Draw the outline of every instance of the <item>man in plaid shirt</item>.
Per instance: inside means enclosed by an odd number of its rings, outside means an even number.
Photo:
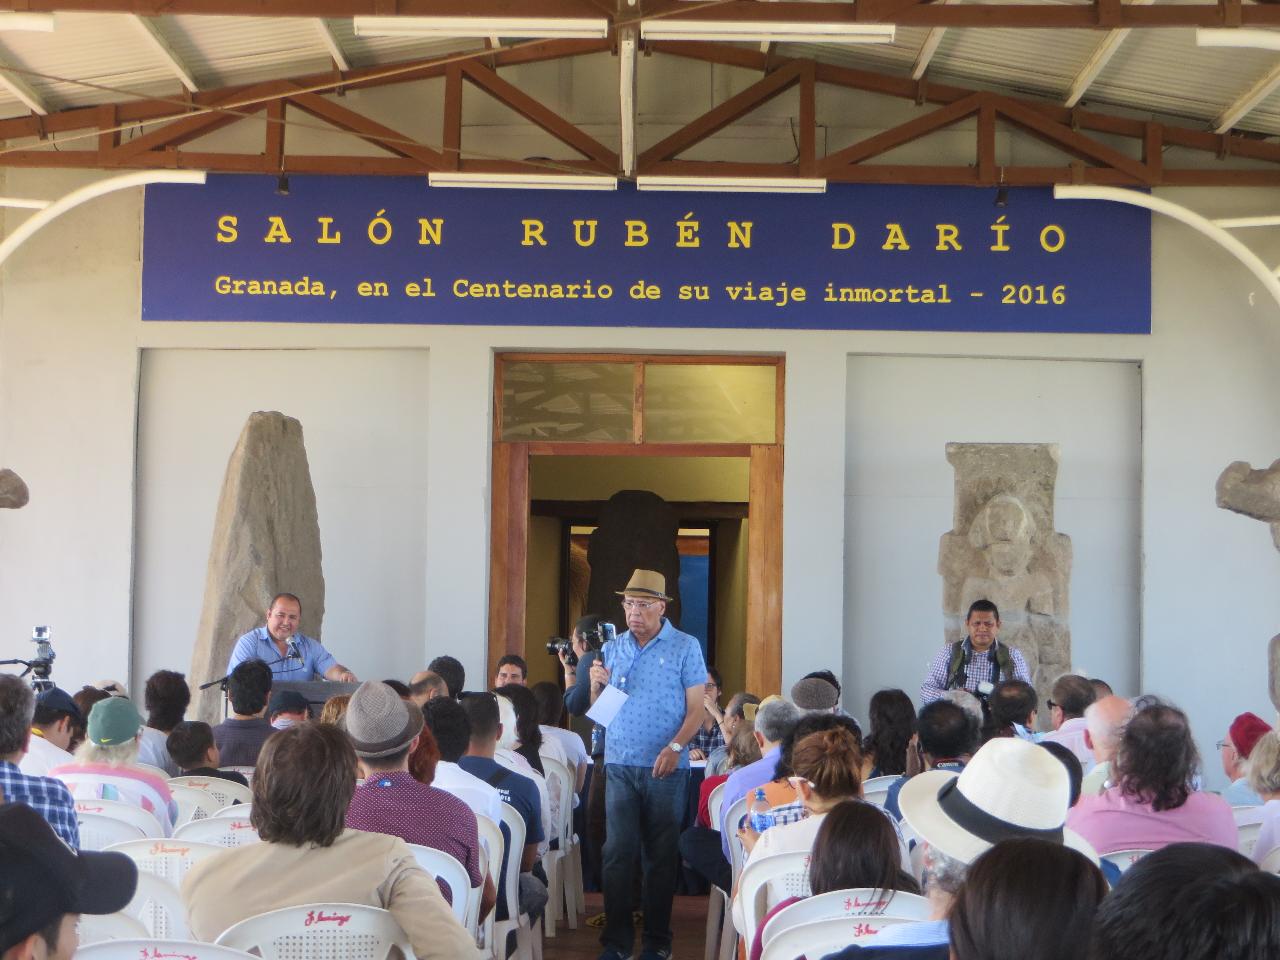
[[[966,619],[967,636],[956,643],[947,645],[934,657],[920,691],[922,706],[939,699],[946,690],[956,688],[977,692],[984,683],[993,686],[1002,680],[1017,679],[1030,683],[1031,679],[1025,659],[1016,648],[1000,644],[997,639],[1000,628],[999,612],[995,604],[988,600],[977,600],[970,606]]]
[[[73,798],[68,788],[61,782],[52,778],[29,776],[20,772],[18,764],[27,751],[35,705],[34,692],[17,677],[10,675],[0,675],[0,794],[6,802],[21,803],[31,807],[43,817],[60,837],[74,848],[79,847],[79,834]]]

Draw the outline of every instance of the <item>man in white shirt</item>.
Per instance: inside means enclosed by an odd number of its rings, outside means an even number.
[[[37,698],[31,729],[31,736],[27,753],[18,764],[20,772],[29,776],[47,776],[50,769],[73,761],[68,749],[77,728],[84,725],[83,715],[70,696],[63,690],[55,687],[44,692]]]
[[[1085,773],[1090,771],[1095,762],[1094,754],[1086,741],[1087,722],[1084,717],[1085,710],[1096,700],[1096,693],[1092,683],[1087,678],[1077,675],[1068,674],[1061,677],[1054,683],[1048,703],[1053,730],[1045,735],[1041,740],[1057,742],[1067,747],[1080,761]]]
[[[462,800],[476,813],[487,817],[500,824],[502,802],[499,790],[460,767],[456,761],[466,753],[470,740],[470,723],[465,711],[457,701],[447,697],[435,697],[422,706],[427,726],[435,738],[441,757],[437,764],[435,776],[431,785],[450,793]]]

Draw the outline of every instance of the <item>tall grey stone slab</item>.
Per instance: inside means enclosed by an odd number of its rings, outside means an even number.
[[[251,413],[230,456],[218,505],[210,549],[202,613],[193,653],[190,677],[193,685],[222,676],[237,637],[263,623],[271,598],[278,592],[295,593],[302,601],[300,632],[319,639],[324,609],[324,585],[318,515],[300,421],[275,411]],[[221,718],[221,692],[216,687],[202,693],[197,702],[197,718],[216,724]]]
[[[0,469],[0,509],[18,509],[26,505],[29,501],[29,491],[26,484],[19,475],[9,468]]]
[[[1043,703],[1056,677],[1070,670],[1069,588],[1072,557],[1071,538],[1054,530],[1054,500],[1059,451],[1057,444],[947,443],[945,455],[955,470],[953,529],[941,537],[938,569],[943,579],[944,634],[949,644],[964,636],[964,616],[972,601],[989,598],[999,608],[1002,625],[999,639],[1022,651]]]
[[[1221,508],[1242,514],[1269,524],[1274,545],[1280,551],[1280,458],[1265,469],[1253,469],[1250,464],[1242,461],[1233,462],[1221,474],[1216,485],[1216,503]],[[1280,634],[1270,640],[1268,650],[1269,680],[1270,696],[1275,707],[1280,712]]]

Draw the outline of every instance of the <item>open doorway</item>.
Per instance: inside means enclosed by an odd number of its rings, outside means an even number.
[[[572,585],[575,539],[589,535],[603,506],[617,491],[651,491],[673,507],[678,517],[679,579],[688,580],[696,603],[676,621],[683,628],[692,624],[711,661],[723,671],[725,689],[777,692],[781,679],[783,361],[778,357],[505,354],[496,358],[490,572],[489,669],[505,653],[521,653],[530,663],[530,681],[559,678],[557,663],[544,651],[548,637],[567,633],[580,611],[620,617],[621,611],[574,608]]]

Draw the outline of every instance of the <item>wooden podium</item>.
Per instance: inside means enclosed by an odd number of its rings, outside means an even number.
[[[306,698],[312,709],[313,716],[318,716],[320,709],[329,698],[343,694],[353,694],[361,684],[355,683],[316,680],[312,681],[278,681],[272,683],[272,693],[283,690],[296,691]]]

